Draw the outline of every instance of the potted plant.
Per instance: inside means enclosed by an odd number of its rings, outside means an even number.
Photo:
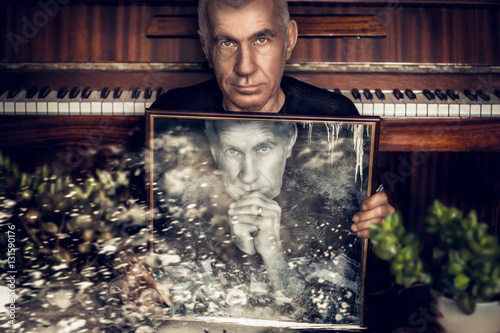
[[[440,201],[434,201],[425,220],[425,237],[405,230],[400,212],[392,214],[379,224],[372,224],[369,236],[375,246],[375,254],[382,259],[390,262],[390,270],[395,279],[396,283],[407,287],[417,283],[427,284],[437,299],[438,323],[448,332],[472,332],[471,328],[465,327],[466,323],[471,322],[471,317],[480,317],[478,324],[473,324],[473,331],[498,332],[500,326],[500,249],[498,238],[487,233],[488,226],[483,223],[478,223],[475,211],[464,217],[458,209],[444,206]],[[488,322],[483,313],[485,311],[493,311],[493,322]],[[447,318],[450,311],[468,319]],[[486,301],[491,305],[491,310],[484,310]],[[455,324],[455,328],[447,328],[448,321]],[[481,330],[479,325],[484,325],[486,330]]]

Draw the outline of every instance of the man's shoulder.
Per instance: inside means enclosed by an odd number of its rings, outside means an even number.
[[[203,111],[213,111],[221,108],[221,104],[222,96],[215,78],[210,80],[190,86],[172,89],[162,95],[152,104],[151,108],[165,110],[180,110]]]
[[[312,85],[288,76],[284,76],[282,80],[282,88],[286,96],[286,112],[290,114],[332,115],[345,116],[352,116],[359,115],[358,111],[355,107],[351,100],[344,96]]]

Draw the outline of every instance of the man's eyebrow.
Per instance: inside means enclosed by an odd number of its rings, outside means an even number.
[[[274,37],[278,36],[277,35],[276,31],[272,29],[267,28],[257,32],[250,37],[250,39],[252,39],[265,36]]]
[[[253,39],[261,37],[269,36],[270,37],[276,37],[277,35],[276,31],[272,29],[268,28],[266,28],[262,30],[255,33],[249,37],[250,40]],[[213,40],[215,44],[217,44],[222,41],[237,41],[236,39],[230,36],[226,35],[216,35]]]

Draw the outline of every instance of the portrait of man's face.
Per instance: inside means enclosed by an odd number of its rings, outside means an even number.
[[[276,102],[280,92],[280,82],[283,74],[285,61],[291,56],[292,46],[285,44],[285,38],[274,14],[274,1],[259,0],[253,2],[241,9],[236,9],[222,5],[213,5],[209,7],[210,17],[210,45],[204,45],[203,49],[215,74],[224,98],[224,106],[230,111],[257,111]]]
[[[296,137],[296,128],[291,126],[269,122],[253,122],[223,121],[212,125],[212,129],[207,131],[209,138],[212,153],[220,171],[223,181],[228,192],[235,201],[252,192],[257,191],[271,199],[275,198],[280,192],[282,184],[282,180],[287,158],[290,156]]]

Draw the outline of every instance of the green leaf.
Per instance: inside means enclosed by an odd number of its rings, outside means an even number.
[[[464,274],[460,274],[456,276],[454,280],[454,286],[459,290],[463,290],[467,289],[470,279]]]
[[[474,312],[475,308],[475,301],[471,295],[467,293],[461,293],[458,298],[457,300],[457,304],[458,306],[465,314],[470,315]]]

